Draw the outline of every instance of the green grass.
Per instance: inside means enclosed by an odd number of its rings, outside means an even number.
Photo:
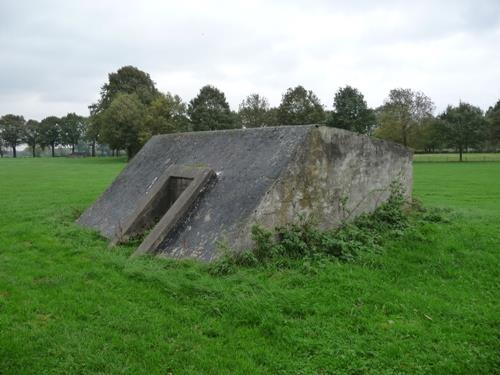
[[[401,237],[387,240],[383,254],[367,254],[353,263],[325,262],[313,267],[298,263],[296,267],[279,271],[271,267],[243,268],[228,276],[210,276],[205,265],[189,261],[179,262],[146,258],[128,259],[132,247],[108,249],[105,241],[95,234],[77,227],[73,221],[108,185],[124,166],[123,160],[114,159],[46,159],[0,160],[0,374],[139,374],[188,374],[307,373],[373,374],[499,374],[500,299],[500,163],[421,163],[415,165],[415,194],[428,206],[453,207],[451,223],[420,223]]]
[[[486,214],[492,215],[498,219],[500,215],[500,163],[414,163],[414,190],[415,196],[421,199],[429,206],[448,207],[471,215],[471,218]]]
[[[459,162],[459,153],[438,153],[436,154],[414,154],[414,160],[417,162]],[[463,161],[476,162],[480,162],[491,161],[500,162],[500,153],[463,153]]]

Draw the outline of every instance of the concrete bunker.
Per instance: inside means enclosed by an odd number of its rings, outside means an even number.
[[[78,221],[82,225],[98,230],[114,244],[127,241],[133,237],[146,235],[135,254],[151,253],[176,258],[190,257],[208,261],[217,257],[218,242],[226,242],[236,250],[251,246],[250,229],[256,223],[270,227],[286,224],[298,219],[299,215],[313,218],[324,228],[333,227],[362,213],[372,211],[389,197],[389,187],[393,181],[398,180],[407,196],[411,196],[412,176],[412,152],[403,146],[338,129],[321,126],[308,125],[174,134],[155,136],[142,149],[98,200],[82,214]]]

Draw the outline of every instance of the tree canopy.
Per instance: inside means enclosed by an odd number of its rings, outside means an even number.
[[[60,119],[60,126],[61,142],[63,145],[67,145],[71,146],[72,152],[74,154],[75,147],[83,136],[85,132],[86,124],[86,120],[84,117],[80,116],[75,113],[69,113]]]
[[[123,66],[115,72],[108,74],[108,82],[102,86],[99,101],[89,107],[92,115],[103,111],[109,107],[114,99],[119,93],[136,94],[140,102],[146,105],[150,105],[159,93],[149,74],[133,66]]]
[[[41,127],[40,122],[31,119],[26,122],[24,132],[23,141],[31,148],[32,152],[32,156],[35,157],[36,155],[36,148],[41,142]]]
[[[403,144],[408,147],[410,133],[417,127],[423,124],[425,120],[431,118],[434,109],[434,105],[431,99],[421,92],[400,88],[391,90],[388,97],[385,101],[383,106],[377,110],[379,127],[376,132],[378,136],[384,137]],[[390,133],[390,137],[386,136]]]
[[[1,137],[5,142],[8,146],[12,147],[13,157],[17,156],[16,146],[22,142],[24,134],[24,129],[25,121],[23,116],[16,115],[12,114],[8,114],[0,117],[0,129]]]
[[[333,105],[334,109],[329,118],[327,124],[331,126],[369,135],[376,122],[374,112],[368,107],[363,95],[359,90],[350,86],[345,86],[336,92]]]
[[[225,94],[212,85],[207,85],[202,87],[198,95],[190,101],[188,108],[188,113],[192,126],[192,130],[197,131],[216,130],[232,128],[235,126],[234,117],[226,100]]]
[[[89,106],[90,114],[88,118],[70,112],[65,117],[48,116],[39,123],[34,120],[24,121],[24,117],[11,114],[0,117],[0,156],[4,155],[4,148],[10,147],[16,157],[16,146],[22,143],[28,144],[34,157],[38,146],[43,150],[49,146],[54,157],[56,146],[70,146],[73,153],[76,145],[86,141],[91,149],[91,155],[95,157],[97,145],[108,145],[112,152],[126,150],[128,156],[132,157],[148,139],[154,135],[185,131],[205,131],[226,129],[238,127],[251,128],[265,126],[323,124],[365,134],[373,135],[412,147],[419,151],[431,152],[453,147],[460,151],[487,149],[496,150],[500,144],[500,100],[483,115],[479,108],[461,102],[458,107],[449,106],[441,116],[433,117],[434,103],[424,93],[407,88],[397,88],[390,91],[382,106],[374,110],[369,108],[362,93],[358,89],[348,85],[339,88],[334,96],[332,109],[325,110],[319,99],[311,90],[307,90],[302,86],[290,87],[284,93],[278,107],[271,107],[266,97],[256,93],[249,94],[240,104],[237,113],[231,110],[224,93],[214,86],[206,85],[187,104],[178,95],[160,92],[148,73],[129,65],[108,74],[107,82],[102,85],[98,101]]]
[[[95,143],[101,141],[108,144],[112,150],[125,149],[130,159],[147,139],[158,131],[168,130],[173,122],[178,122],[177,113],[182,106],[179,98],[162,95],[157,89],[149,74],[133,66],[125,66],[108,75],[108,82],[102,86],[99,101],[89,107],[91,115],[88,121],[88,128],[83,137],[90,142],[92,149],[92,155],[95,155]],[[151,113],[148,114],[147,108],[151,108]],[[161,108],[164,104],[168,108]],[[150,125],[149,132],[146,125]],[[77,135],[76,130],[72,135]],[[172,111],[172,116],[168,115]]]
[[[55,156],[55,146],[61,143],[61,138],[60,119],[55,116],[51,116],[44,118],[41,122],[40,126],[41,138],[41,144],[42,148],[49,146],[51,149],[52,158]]]
[[[462,154],[470,147],[476,146],[485,138],[485,120],[481,109],[468,103],[460,102],[458,107],[448,106],[445,112],[441,115],[441,119],[444,120],[444,129],[448,145],[457,149],[459,153],[459,158],[462,162]]]
[[[253,128],[257,127],[270,126],[271,122],[270,113],[269,114],[270,108],[267,98],[255,93],[246,97],[239,106],[238,114],[241,125],[246,128]]]
[[[486,113],[486,119],[488,123],[490,140],[495,145],[500,142],[500,100],[498,100],[496,104],[488,109]]]
[[[113,149],[126,149],[128,158],[132,158],[136,154],[147,139],[147,132],[145,126],[146,107],[140,100],[137,94],[133,94],[119,93],[113,100],[108,108],[103,112],[101,117],[102,125],[101,136],[103,141],[109,145]]]
[[[283,96],[281,103],[278,109],[278,119],[281,125],[293,125],[314,124],[323,123],[325,119],[325,115],[324,110],[317,96],[311,91],[306,90],[303,86],[298,86],[294,88],[289,88]]]
[[[150,135],[164,134],[188,130],[187,106],[178,95],[168,94],[159,94],[148,107],[146,119],[146,128]]]

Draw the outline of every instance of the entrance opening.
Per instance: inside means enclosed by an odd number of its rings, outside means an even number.
[[[172,165],[148,187],[143,198],[138,204],[136,209],[123,224],[119,226],[113,244],[127,241],[131,238],[141,235],[152,228],[154,228],[146,239],[151,238],[165,237],[178,220],[185,214],[198,195],[204,188],[206,184],[215,174],[211,169],[207,168],[180,166]]]
[[[161,216],[167,212],[168,210],[187,188],[193,179],[191,178],[179,177],[175,177],[173,176],[168,179],[167,184],[164,190],[165,190],[164,202],[158,204],[165,207],[164,211]],[[158,217],[159,220],[162,217]]]
[[[167,180],[166,184],[161,188],[156,199],[151,199],[151,208],[150,213],[144,216],[149,216],[151,220],[146,219],[143,225],[145,231],[157,223],[170,208],[181,195],[193,180],[192,178],[187,178],[174,176],[170,176]]]

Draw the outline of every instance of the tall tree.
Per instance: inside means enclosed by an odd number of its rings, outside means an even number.
[[[96,145],[99,141],[100,137],[102,120],[101,122],[102,112],[101,114],[97,114],[93,116],[88,117],[86,123],[85,131],[83,136],[84,140],[90,143],[91,151],[91,156],[94,157],[96,156]]]
[[[422,125],[425,120],[431,117],[434,109],[434,105],[431,99],[421,92],[399,88],[391,90],[381,109],[380,109],[378,118],[380,127],[396,128],[399,135],[398,139],[392,139],[406,146],[409,146],[409,136],[413,128]],[[384,132],[383,129],[378,131],[379,135]]]
[[[198,131],[215,130],[232,128],[235,126],[234,117],[226,100],[225,94],[213,86],[207,85],[202,87],[198,95],[190,101],[188,108],[188,113],[194,131]]]
[[[85,131],[86,124],[86,120],[84,117],[80,116],[75,113],[69,113],[60,119],[61,144],[70,146],[73,154],[75,150],[75,147],[78,143],[82,137]]]
[[[43,149],[48,145],[51,149],[51,154],[53,158],[55,155],[55,147],[61,142],[60,119],[55,116],[49,116],[42,120],[40,125],[41,137],[41,145]]]
[[[0,127],[3,140],[12,148],[13,155],[14,159],[17,156],[16,147],[18,145],[22,142],[23,138],[24,129],[25,121],[23,116],[20,116],[11,114],[7,114],[0,118]]]
[[[136,94],[129,94],[119,93],[114,99],[106,110],[102,114],[102,119],[101,138],[106,143],[114,150],[125,149],[129,159],[133,157],[147,140],[148,136],[145,126],[146,108],[139,98]]]
[[[139,127],[138,120],[135,116],[137,112],[141,112],[145,116],[144,110],[146,106],[150,106],[160,94],[148,73],[144,72],[133,66],[123,66],[115,72],[108,74],[108,82],[103,85],[101,89],[100,98],[98,102],[89,106],[90,113],[89,126],[89,130],[85,135],[86,139],[90,141],[92,146],[92,154],[95,155],[95,145],[98,139],[105,143],[108,143],[112,150],[126,149],[130,158],[138,151],[134,149],[144,141],[144,139],[134,139],[133,133],[140,128],[140,132],[141,137],[146,137],[144,130],[144,118]],[[133,116],[127,125],[127,120],[123,115],[119,115],[115,110],[119,107],[125,110],[124,114],[128,114]],[[117,129],[117,124],[113,124],[108,121],[114,118],[119,118],[119,123],[126,128],[121,130]],[[116,99],[119,99],[110,113],[106,113],[112,106]],[[131,104],[132,108],[126,108],[127,103]],[[107,142],[112,140],[112,144]],[[135,136],[139,137],[138,132]],[[115,133],[116,137],[112,135]]]
[[[136,94],[140,102],[145,105],[149,105],[159,93],[155,86],[155,84],[150,77],[149,74],[133,66],[123,66],[115,72],[108,74],[108,82],[103,85],[101,89],[100,98],[97,103],[93,104],[89,107],[92,115],[102,112],[109,107],[114,99],[119,93]]]
[[[324,109],[316,95],[312,91],[308,90],[301,86],[298,86],[294,88],[289,88],[283,96],[281,103],[278,109],[278,119],[281,125],[291,125],[314,124],[323,123],[325,119]]]
[[[327,124],[331,126],[348,130],[364,134],[370,134],[376,122],[374,112],[368,107],[363,95],[359,90],[350,86],[343,87],[336,92],[333,105],[334,109],[329,118]]]
[[[270,107],[267,99],[259,94],[254,93],[245,98],[239,106],[238,116],[241,123],[243,127],[248,128],[260,127],[269,126],[271,122],[269,114]]]
[[[30,119],[26,123],[23,140],[31,149],[33,158],[37,157],[36,156],[36,148],[41,142],[41,127],[40,122]]]
[[[189,121],[187,117],[187,106],[178,95],[168,94],[159,94],[147,109],[146,124],[146,129],[151,135],[172,133],[187,130]]]
[[[446,139],[444,121],[439,118],[433,117],[423,121],[423,125],[416,127],[410,137],[411,140],[410,145],[412,148],[426,152],[435,152],[446,146]]]
[[[486,113],[486,118],[488,122],[489,132],[489,136],[491,144],[496,146],[500,141],[500,100],[498,100],[496,104],[488,109]]]
[[[444,120],[445,134],[448,145],[454,147],[459,151],[459,161],[463,161],[463,152],[468,150],[469,147],[474,147],[484,140],[486,127],[485,127],[486,123],[481,109],[468,103],[460,102],[458,107],[448,106],[446,110],[440,117]]]

